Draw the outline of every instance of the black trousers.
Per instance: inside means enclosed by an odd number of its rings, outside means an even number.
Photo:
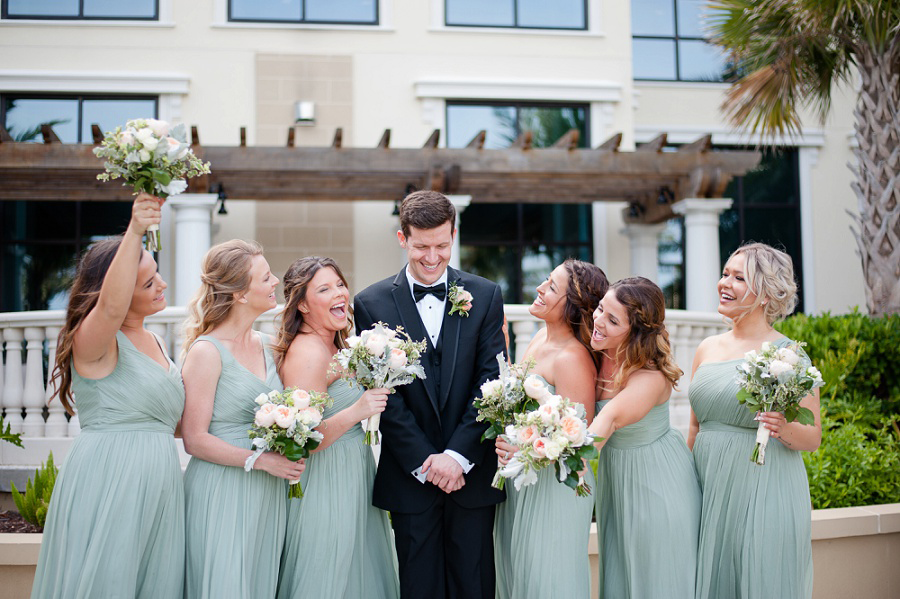
[[[495,573],[493,559],[493,526],[495,506],[470,509],[460,507],[443,492],[433,506],[424,512],[417,514],[391,513],[398,558],[401,599],[493,599],[495,595]]]

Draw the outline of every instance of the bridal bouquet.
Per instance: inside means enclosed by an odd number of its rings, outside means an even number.
[[[515,415],[515,423],[507,426],[505,435],[518,449],[507,465],[500,469],[501,476],[514,479],[515,489],[520,490],[522,486],[536,484],[538,471],[551,465],[555,467],[558,481],[575,490],[577,496],[588,496],[592,490],[578,473],[584,468],[584,461],[596,457],[598,453],[594,445],[595,436],[588,431],[583,407],[557,395],[548,395],[537,410]]]
[[[134,119],[127,122],[124,130],[120,127],[106,133],[101,145],[93,150],[98,157],[106,159],[105,172],[97,175],[97,179],[106,181],[123,177],[125,185],[131,185],[136,193],[143,191],[162,198],[181,193],[188,187],[185,178],[210,173],[210,165],[201,161],[191,150],[187,140],[185,126],[181,124],[171,128],[167,122],[154,119]],[[158,225],[151,225],[147,232],[146,246],[149,251],[159,251],[161,244]]]
[[[481,440],[494,439],[503,434],[507,426],[515,422],[515,415],[539,408],[539,401],[549,395],[549,389],[538,377],[527,375],[534,366],[534,361],[530,359],[527,363],[509,365],[503,353],[496,356],[499,367],[500,378],[488,380],[481,385],[481,397],[473,400],[478,413],[476,421],[489,423],[489,427],[482,436]],[[500,490],[504,488],[505,480],[499,467],[492,483],[493,487]]]
[[[750,351],[745,354],[745,360],[737,368],[736,382],[741,386],[736,399],[755,413],[776,411],[783,413],[787,422],[798,421],[802,424],[813,425],[815,421],[812,411],[800,406],[800,401],[814,389],[824,384],[820,372],[810,364],[800,343],[793,343],[780,348],[769,342],[765,342],[759,351]],[[761,422],[758,427],[755,447],[750,460],[759,465],[765,464],[765,452],[771,431]]]
[[[340,367],[341,377],[348,382],[366,389],[385,388],[392,392],[396,387],[410,383],[417,378],[425,379],[426,375],[420,361],[420,355],[425,351],[426,341],[415,342],[399,327],[392,329],[379,321],[371,329],[364,331],[358,336],[352,336],[347,339],[348,347],[340,350],[335,356],[336,366]],[[380,414],[375,414],[369,418],[366,426],[365,443],[369,445],[377,445],[380,441],[379,432]]]
[[[254,400],[258,405],[255,415],[253,426],[248,432],[257,458],[263,451],[274,451],[295,462],[308,456],[322,441],[323,435],[314,429],[321,423],[324,409],[331,404],[331,399],[326,393],[310,392],[290,387],[281,392],[274,390],[267,394],[262,393]],[[303,498],[303,493],[299,480],[290,481],[289,498]]]

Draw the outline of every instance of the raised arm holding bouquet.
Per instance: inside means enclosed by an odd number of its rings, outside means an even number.
[[[408,384],[417,378],[424,379],[426,375],[420,361],[420,357],[426,346],[426,341],[415,342],[399,327],[392,329],[379,321],[373,327],[347,339],[349,347],[341,350],[335,354],[335,360],[342,370],[342,377],[348,382],[367,389],[388,389],[392,391],[399,386]],[[377,445],[380,441],[379,432],[380,414],[375,414],[367,420],[365,439],[367,445]]]
[[[185,126],[181,123],[172,128],[167,122],[154,119],[134,119],[128,121],[124,129],[117,127],[114,131],[106,133],[101,145],[93,150],[98,157],[105,159],[105,172],[97,175],[97,179],[105,181],[122,178],[125,185],[132,186],[135,194],[143,191],[163,199],[184,192],[187,188],[186,178],[210,173],[210,165],[201,161],[192,151],[188,143]],[[145,246],[148,251],[159,251],[161,244],[159,226],[155,224],[147,229]]]

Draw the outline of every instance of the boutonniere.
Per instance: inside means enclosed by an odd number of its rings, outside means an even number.
[[[463,317],[469,317],[469,312],[472,306],[473,298],[472,294],[465,290],[463,286],[459,286],[454,282],[449,285],[448,294],[448,298],[451,304],[451,308],[449,312],[451,316],[458,312]]]

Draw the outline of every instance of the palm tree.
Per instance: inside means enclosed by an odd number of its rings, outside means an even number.
[[[714,0],[709,4],[712,42],[724,47],[731,55],[738,78],[730,87],[722,108],[731,122],[771,139],[780,134],[796,134],[800,128],[799,107],[808,103],[823,121],[830,110],[833,85],[854,83],[854,73],[858,73],[860,90],[855,109],[856,164],[849,166],[856,177],[852,187],[858,198],[858,213],[850,213],[857,227],[851,226],[862,262],[868,309],[873,316],[900,312],[900,0]]]

